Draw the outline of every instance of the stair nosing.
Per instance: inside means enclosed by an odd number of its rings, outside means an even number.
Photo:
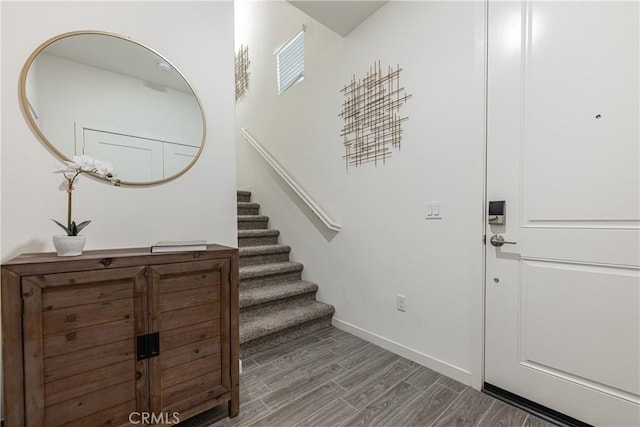
[[[264,215],[237,215],[237,221],[240,222],[251,222],[255,221],[260,222],[267,222],[269,219],[269,217]]]
[[[246,256],[267,255],[277,254],[284,253],[291,253],[291,247],[287,245],[275,244],[270,245],[248,246],[239,248],[239,253],[240,257]]]
[[[270,229],[251,229],[249,230],[237,230],[238,234],[238,238],[255,237],[279,236],[280,232],[278,230]]]

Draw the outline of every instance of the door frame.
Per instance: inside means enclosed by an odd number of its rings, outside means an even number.
[[[487,248],[486,244],[487,222],[487,162],[488,146],[487,142],[488,122],[488,25],[489,3],[494,0],[483,0],[483,88],[483,121],[482,142],[483,146],[482,173],[482,233],[483,237],[482,248],[482,261],[481,276],[478,282],[479,286],[472,286],[471,304],[471,318],[475,320],[471,326],[471,386],[478,391],[483,390],[485,375],[484,371],[485,365],[485,325],[486,303],[486,278]]]

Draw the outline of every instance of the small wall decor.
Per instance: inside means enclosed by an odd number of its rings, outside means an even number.
[[[400,117],[400,108],[412,95],[406,95],[404,87],[400,87],[399,76],[402,69],[398,64],[395,70],[390,66],[386,74],[382,73],[379,60],[369,70],[365,78],[356,80],[355,74],[349,84],[345,85],[341,91],[345,98],[342,105],[342,112],[338,115],[344,119],[344,126],[341,132],[344,141],[346,166],[356,166],[373,161],[376,166],[380,162],[385,163],[387,158],[391,156],[391,147],[400,149],[403,130],[401,126],[409,117]]]
[[[244,97],[249,86],[249,74],[248,70],[250,63],[248,52],[248,46],[241,45],[235,57],[235,91],[236,103]]]

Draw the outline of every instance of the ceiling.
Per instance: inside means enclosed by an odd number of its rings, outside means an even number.
[[[385,5],[389,1],[338,1],[316,0],[286,0],[291,4],[340,35],[345,36],[349,33],[381,7]]]
[[[46,47],[43,52],[83,64],[116,73],[125,75],[143,80],[157,88],[167,87],[188,93],[192,93],[191,88],[177,70],[166,60],[147,48],[123,38],[100,34],[79,34],[60,39]],[[169,68],[166,72],[159,68],[160,63],[166,64]]]

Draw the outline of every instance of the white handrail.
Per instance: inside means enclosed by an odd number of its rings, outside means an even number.
[[[341,226],[332,219],[288,174],[276,160],[272,158],[270,154],[255,140],[245,128],[241,128],[240,131],[241,134],[293,190],[318,217],[323,222],[325,226],[331,230],[338,232],[341,230]]]

